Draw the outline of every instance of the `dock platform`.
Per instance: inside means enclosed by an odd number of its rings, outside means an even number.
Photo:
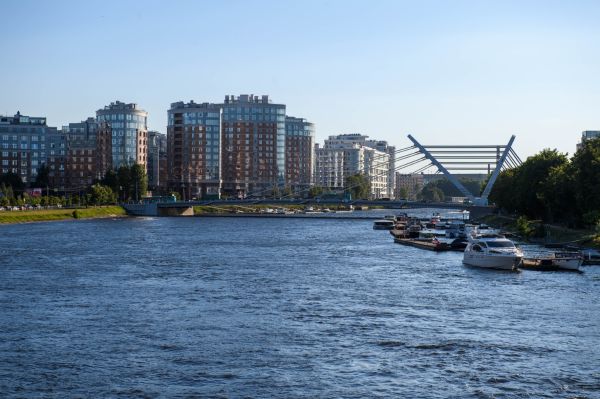
[[[518,267],[523,270],[544,271],[553,271],[568,272],[583,273],[579,270],[575,270],[560,268],[552,262],[552,259],[528,258],[523,258],[522,262]]]
[[[395,237],[394,242],[402,245],[411,246],[416,248],[434,251],[438,252],[449,251],[453,251],[456,249],[451,248],[450,245],[443,243],[435,243],[428,241],[418,240],[410,238],[405,238]]]

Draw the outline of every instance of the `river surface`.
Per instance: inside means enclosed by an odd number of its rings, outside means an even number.
[[[434,253],[395,244],[387,231],[372,231],[372,220],[351,220],[241,218],[135,218],[129,219],[76,221],[0,226],[0,398],[181,398],[204,397],[355,398],[378,397],[439,398],[600,398],[600,266],[585,266],[583,274],[524,271],[520,273],[479,270],[463,266],[461,253]]]

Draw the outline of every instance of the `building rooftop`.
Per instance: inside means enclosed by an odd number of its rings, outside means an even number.
[[[218,107],[219,105],[217,104],[205,102],[201,103],[197,103],[192,100],[191,100],[187,103],[180,101],[172,103],[170,108],[171,110],[185,108],[183,109],[190,108],[200,108],[204,109],[214,107]]]
[[[29,125],[46,126],[46,117],[34,117],[21,115],[19,111],[13,116],[0,116],[0,123],[5,125],[10,124]]]
[[[117,101],[111,103],[98,111],[112,111],[119,110],[128,111],[132,111],[147,112],[142,109],[138,107],[139,106],[135,103],[125,103],[117,100]]]
[[[225,97],[224,104],[248,103],[255,104],[271,104],[272,102],[268,95],[256,96],[252,94],[248,95],[249,94],[242,94],[237,97],[233,95],[226,95]]]
[[[590,139],[600,137],[600,131],[596,130],[587,130],[582,132],[582,139]]]

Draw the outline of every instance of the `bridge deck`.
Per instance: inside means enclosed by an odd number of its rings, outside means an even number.
[[[198,206],[233,206],[270,205],[274,206],[297,205],[334,205],[347,206],[351,205],[356,206],[373,206],[398,209],[403,208],[429,208],[452,209],[467,209],[470,205],[457,203],[424,202],[414,201],[380,201],[360,200],[350,201],[338,199],[324,200],[307,199],[295,200],[278,200],[266,199],[264,200],[207,200],[164,202],[158,203],[158,207],[164,208]]]

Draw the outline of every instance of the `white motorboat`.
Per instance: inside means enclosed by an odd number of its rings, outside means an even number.
[[[502,236],[489,236],[484,236],[471,238],[464,252],[463,263],[470,266],[485,268],[508,270],[515,270],[521,262],[523,255],[522,251],[516,247],[512,241]]]

